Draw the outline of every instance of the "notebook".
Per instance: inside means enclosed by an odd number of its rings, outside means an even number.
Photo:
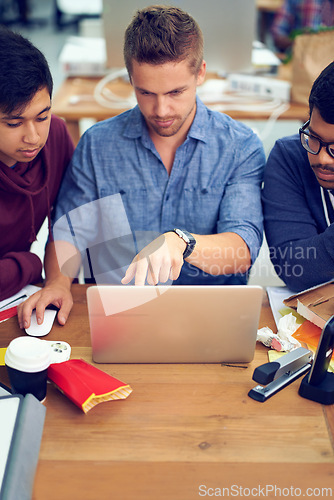
[[[191,363],[250,362],[254,356],[256,337],[264,290],[258,286],[233,285],[225,286],[124,286],[100,285],[87,288],[87,298],[93,361],[100,363]]]
[[[32,394],[28,394],[24,397],[18,394],[12,395],[2,387],[0,402],[0,500],[31,500],[33,488],[44,424],[46,409]],[[8,395],[2,394],[7,392]]]

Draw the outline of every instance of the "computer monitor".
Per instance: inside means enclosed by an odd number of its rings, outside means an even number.
[[[202,30],[204,38],[204,55],[208,72],[227,73],[252,73],[252,43],[255,38],[256,12],[255,0],[175,0],[171,2],[161,2],[162,4],[178,6],[189,13],[199,24]],[[107,68],[112,69],[124,67],[123,50],[124,33],[134,14],[137,10],[158,2],[134,0],[103,0],[103,21],[107,52]]]

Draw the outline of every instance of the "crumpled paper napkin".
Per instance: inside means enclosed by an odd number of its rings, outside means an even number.
[[[257,341],[261,342],[266,346],[278,351],[282,351],[289,352],[296,348],[301,346],[300,342],[293,337],[293,333],[297,330],[300,325],[298,324],[295,316],[291,313],[290,313],[281,317],[278,323],[278,330],[276,335],[269,327],[264,327],[258,330],[257,335]]]

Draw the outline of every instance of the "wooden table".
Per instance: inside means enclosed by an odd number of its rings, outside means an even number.
[[[131,385],[133,392],[126,400],[101,403],[85,415],[53,386],[49,385],[46,402],[47,412],[34,489],[34,500],[194,500],[203,496],[212,497],[227,487],[234,493],[249,497],[277,498],[280,487],[282,497],[302,496],[308,488],[316,488],[317,498],[322,487],[332,488],[334,469],[333,438],[334,432],[334,409],[303,399],[298,394],[300,380],[293,383],[265,403],[255,402],[246,395],[253,386],[252,374],[255,367],[267,361],[267,348],[258,344],[254,361],[248,365],[224,366],[217,364],[189,365],[97,365],[104,371]],[[64,340],[72,345],[72,358],[82,358],[92,363],[85,293],[86,285],[73,285],[75,305],[65,328],[55,324],[47,340]],[[10,340],[22,334],[13,318],[0,325],[0,346],[6,347]],[[265,295],[259,326],[274,326],[274,321]],[[5,367],[0,367],[0,382],[8,383]]]
[[[79,122],[83,119],[88,118],[100,121],[119,114],[126,109],[118,109],[105,107],[98,103],[94,98],[94,90],[101,78],[74,77],[65,79],[54,97],[52,107],[52,112],[65,120],[73,140],[77,144],[80,137]],[[227,110],[226,113],[236,119],[241,120],[267,120],[272,112],[263,109],[263,107],[260,103],[258,110],[248,111],[246,106],[244,110]],[[281,119],[292,120],[298,120],[304,123],[308,118],[308,107],[304,105],[295,103],[290,103],[288,109],[278,117]],[[110,87],[113,92],[123,98],[130,95],[132,88],[129,83],[119,79],[109,84]],[[286,74],[291,75],[283,69],[283,79],[287,79]]]

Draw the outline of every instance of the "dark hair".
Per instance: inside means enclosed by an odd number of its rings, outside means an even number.
[[[142,63],[146,63],[158,65],[173,61],[178,62],[188,59],[190,68],[195,75],[199,71],[203,60],[203,38],[202,33],[197,23],[190,15],[179,8],[170,6],[155,5],[138,10],[125,32],[124,51],[124,58],[126,67],[130,77],[132,69],[132,60]]]
[[[5,113],[11,113],[15,110],[23,109],[33,98],[36,92],[46,87],[49,93],[51,99],[53,88],[53,81],[48,64],[43,54],[28,40],[19,34],[14,32],[3,26],[0,26],[0,110]]]
[[[317,108],[323,120],[330,124],[334,124],[334,61],[323,70],[314,82],[310,93],[309,100],[310,115],[311,115],[314,107]]]

